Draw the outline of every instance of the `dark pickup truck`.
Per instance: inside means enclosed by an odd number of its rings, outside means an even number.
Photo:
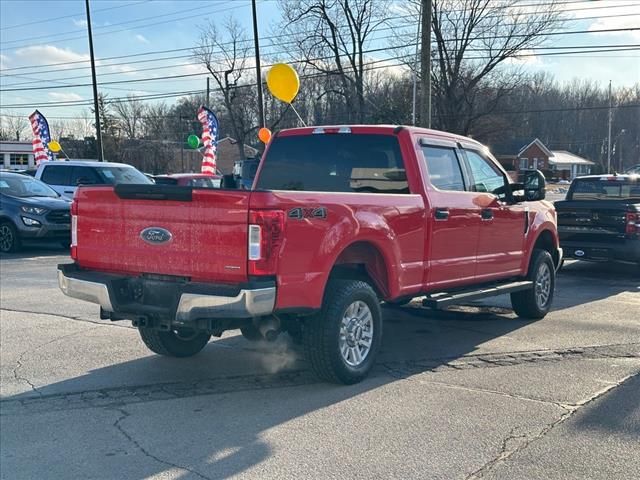
[[[640,175],[603,175],[579,177],[572,182],[565,200],[555,202],[558,219],[558,229],[560,240],[565,256],[581,260],[602,261],[619,261],[640,263]]]

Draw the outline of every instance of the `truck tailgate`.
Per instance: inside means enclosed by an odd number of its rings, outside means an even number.
[[[80,188],[75,197],[77,212],[77,238],[76,261],[81,268],[131,274],[155,274],[180,277],[194,281],[237,283],[247,280],[247,243],[249,192],[153,185],[115,187],[94,187]],[[144,235],[145,229],[161,229],[160,233],[148,230]]]
[[[560,201],[555,203],[558,216],[558,229],[562,239],[572,241],[607,242],[623,242],[625,237],[625,217],[628,206],[625,202],[571,201]]]

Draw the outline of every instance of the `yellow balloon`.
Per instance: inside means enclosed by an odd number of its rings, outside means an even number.
[[[268,88],[273,96],[286,103],[291,103],[298,93],[300,84],[298,75],[292,67],[286,64],[279,63],[272,66],[272,67],[267,74],[266,79]]]
[[[48,147],[52,152],[56,153],[60,152],[61,148],[61,146],[58,141],[54,140],[53,140],[48,143]]]

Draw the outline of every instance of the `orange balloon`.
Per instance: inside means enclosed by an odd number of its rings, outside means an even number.
[[[258,137],[264,144],[268,143],[270,139],[272,134],[270,130],[267,128],[263,127],[262,129],[261,127],[258,133]]]

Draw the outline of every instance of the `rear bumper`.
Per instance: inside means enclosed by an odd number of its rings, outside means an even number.
[[[602,261],[615,261],[640,262],[640,239],[636,240],[628,239],[621,243],[566,241],[562,242],[561,238],[561,243],[563,247],[566,258],[571,258],[583,260]]]
[[[261,281],[234,287],[219,285],[149,279],[140,277],[132,277],[80,270],[75,264],[58,265],[58,281],[61,291],[68,296],[100,305],[103,310],[125,318],[151,317],[158,318],[177,324],[187,324],[202,319],[239,319],[256,317],[272,314],[276,299],[275,281]]]

